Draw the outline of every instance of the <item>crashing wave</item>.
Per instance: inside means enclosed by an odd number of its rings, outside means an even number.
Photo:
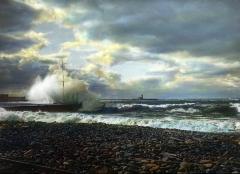
[[[183,108],[178,108],[170,110],[167,112],[172,113],[188,113],[192,114],[195,113],[200,112],[200,110],[192,108],[185,109]]]
[[[19,120],[28,122],[29,121],[52,122],[58,122],[87,123],[102,123],[109,124],[128,125],[143,126],[147,127],[176,129],[185,130],[205,132],[224,132],[235,131],[240,130],[240,121],[232,119],[208,119],[204,118],[200,119],[182,119],[174,117],[151,118],[124,117],[120,114],[95,114],[73,113],[58,113],[38,112],[32,113],[34,112],[8,112],[0,108],[0,121],[15,120],[19,121]]]
[[[226,103],[222,104],[211,104],[191,103],[170,104],[146,104],[148,103],[139,104],[133,103],[135,104],[116,103],[118,104],[113,104],[104,108],[101,112],[110,113],[114,113],[135,112],[148,112],[169,113],[181,113],[192,114],[196,113],[206,115],[212,114],[216,114],[224,116],[237,116],[239,112],[240,106],[240,105],[235,104],[234,106],[230,104]]]
[[[15,114],[17,113],[7,111],[3,108],[0,108],[0,121],[23,121],[19,115]]]
[[[232,107],[236,108],[239,113],[240,113],[240,103],[230,103]]]
[[[196,103],[190,103],[174,104],[161,104],[157,105],[149,104],[130,104],[118,103],[116,106],[118,109],[129,108],[137,106],[141,106],[151,108],[166,108],[176,106],[186,106],[193,105]]]

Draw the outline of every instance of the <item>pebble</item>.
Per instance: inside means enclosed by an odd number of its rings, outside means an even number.
[[[190,173],[221,173],[221,171],[235,174],[240,172],[239,162],[240,160],[240,154],[238,142],[234,141],[239,139],[239,134],[235,133],[223,134],[215,134],[164,129],[157,129],[145,127],[131,126],[132,127],[100,124],[40,123],[36,122],[22,123],[12,123],[0,122],[0,126],[5,128],[1,129],[0,140],[0,155],[10,158],[17,159],[24,161],[31,161],[38,164],[60,169],[68,170],[75,173],[98,173],[102,174],[113,173],[117,173],[121,174],[128,173],[177,173],[181,174]],[[222,156],[226,151],[228,149],[227,159],[225,159],[216,166],[217,162],[223,158]]]
[[[23,157],[30,158],[31,158],[33,153],[33,150],[31,149],[26,151],[25,151],[23,155],[25,156]]]
[[[190,165],[191,164],[185,161],[182,161],[179,166],[178,172],[187,172],[189,169]]]

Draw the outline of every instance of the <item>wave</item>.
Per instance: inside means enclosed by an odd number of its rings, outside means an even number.
[[[166,108],[176,106],[190,106],[196,104],[194,103],[190,103],[174,104],[158,104],[160,105],[156,104],[157,105],[149,104],[129,104],[119,103],[115,106],[119,109],[128,108],[139,106],[151,108]]]
[[[135,104],[116,103],[118,104],[112,104],[102,109],[102,112],[109,113],[113,113],[134,112],[146,112],[177,113],[181,113],[192,114],[197,113],[206,115],[209,114],[220,114],[224,116],[226,115],[231,116],[237,116],[240,111],[240,104],[238,103],[231,104],[227,103],[221,104],[211,104],[191,103],[170,104],[145,104],[147,103],[139,104],[133,103]]]
[[[177,109],[172,109],[167,112],[172,113],[188,113],[192,114],[194,113],[198,113],[201,111],[198,109],[190,108],[186,109],[182,108],[175,108]]]
[[[240,113],[240,103],[230,103],[232,107],[236,108],[239,113]]]
[[[153,111],[158,112],[160,111],[164,112],[165,111],[170,112],[174,112],[175,109],[177,113],[178,112],[193,112],[194,109],[191,109],[187,108],[192,106],[196,103],[191,103],[173,104],[145,104],[147,103],[139,104],[132,104],[118,103],[116,104],[114,106],[114,104],[107,106],[100,111],[105,112],[112,113],[117,112],[121,113],[122,112],[133,112],[142,111],[149,112]],[[176,108],[179,108],[177,111]]]
[[[4,108],[0,108],[0,121],[23,121],[23,118],[22,120],[20,116],[19,118],[19,115],[13,112],[6,111]]]
[[[120,114],[95,114],[73,113],[59,113],[37,112],[10,112],[3,110],[5,109],[0,109],[0,121],[14,121],[12,120],[21,121],[33,121],[48,122],[48,123],[52,122],[56,122],[63,123],[61,122],[82,123],[99,123],[112,124],[125,125],[146,126],[144,127],[162,128],[177,129],[194,131],[207,132],[221,132],[240,131],[240,121],[233,119],[208,119],[204,118],[200,119],[181,119],[174,117],[151,118],[124,117]]]

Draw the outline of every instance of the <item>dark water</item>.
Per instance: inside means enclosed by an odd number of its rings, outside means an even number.
[[[147,116],[151,117],[174,116],[179,117],[184,116],[182,117],[188,116],[193,118],[204,117],[209,118],[230,117],[234,118],[234,117],[238,118],[240,114],[240,101],[236,99],[234,100],[217,100],[211,99],[213,100],[118,100],[106,101],[106,107],[103,111],[103,113],[128,113],[127,115],[136,113],[136,116],[140,117],[142,116],[146,117]]]
[[[236,99],[227,99],[217,100],[213,99],[209,100],[203,100],[197,99],[199,100],[109,100],[105,101],[105,108],[97,112],[91,112],[85,113],[81,112],[71,113],[57,113],[39,112],[35,113],[31,112],[7,112],[0,108],[0,119],[3,120],[18,120],[29,121],[58,122],[96,123],[116,124],[127,125],[131,125],[146,126],[158,128],[167,128],[207,132],[236,132],[240,131],[240,100]]]

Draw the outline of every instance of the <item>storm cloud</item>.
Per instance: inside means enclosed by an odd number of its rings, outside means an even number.
[[[23,57],[26,56],[26,49],[30,48],[38,43],[39,45],[38,40],[36,40],[26,33],[31,30],[33,22],[38,16],[38,11],[27,5],[19,2],[8,0],[2,0],[0,6],[0,68],[0,91],[11,91],[16,90],[23,89],[31,84],[36,76],[41,76],[45,75],[48,70],[47,66],[39,62],[32,62],[31,60],[28,62],[23,64]]]
[[[0,82],[0,87],[1,91],[12,91],[16,92],[17,90],[21,89],[29,90],[25,87],[29,87],[34,81],[36,77],[40,76],[44,77],[48,71],[48,66],[45,65],[39,62],[29,62],[25,64],[21,65],[20,64],[20,59],[10,59],[12,60],[5,59],[1,59],[0,70],[0,74],[1,74],[0,78],[1,84]]]
[[[18,51],[23,48],[25,48],[33,44],[34,42],[30,39],[23,38],[19,37],[20,33],[28,30],[31,29],[32,21],[37,17],[38,13],[34,11],[31,7],[24,4],[9,0],[3,0],[2,2],[1,0],[0,11],[0,52],[14,52]],[[18,35],[18,37],[14,36],[12,35]]]
[[[149,97],[177,98],[192,97],[234,97],[239,94],[240,80],[240,38],[239,34],[240,28],[240,11],[240,1],[234,0],[181,0],[120,0],[40,0],[36,1],[28,0],[4,0],[0,6],[0,63],[5,66],[1,71],[1,81],[6,85],[1,85],[0,89],[5,89],[14,84],[28,85],[38,73],[42,76],[47,74],[52,64],[59,55],[64,55],[68,67],[68,74],[73,77],[84,81],[88,84],[90,90],[104,97],[116,98],[127,97],[137,97],[141,92]],[[16,72],[10,73],[6,67],[16,67]],[[33,71],[37,67],[36,72],[29,78],[24,75]],[[20,82],[13,79],[17,74],[21,75]],[[30,79],[25,81],[23,79]]]
[[[74,2],[76,9],[80,7],[85,10],[81,14],[78,10],[72,11],[72,15],[66,18],[66,22],[80,25],[86,29],[90,38],[102,40],[105,39],[111,39],[117,42],[128,43],[142,48],[150,52],[163,53],[181,51],[187,51],[197,56],[209,55],[219,57],[238,58],[239,52],[239,43],[240,39],[238,32],[240,28],[239,23],[240,19],[239,12],[240,2],[235,0],[214,0],[210,1],[204,0],[197,1],[189,0],[180,1],[176,0],[172,0],[130,1],[125,1],[94,0],[92,1],[51,1],[52,3],[69,6]]]
[[[32,25],[32,20],[36,18],[38,15],[38,14],[34,9],[29,6],[25,4],[10,0],[3,0],[1,1],[0,10],[0,23],[1,27],[0,29],[0,33],[5,33],[16,32],[25,31],[30,29]]]

